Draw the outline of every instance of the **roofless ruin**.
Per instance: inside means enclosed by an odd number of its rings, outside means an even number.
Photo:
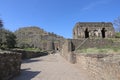
[[[107,22],[79,22],[77,23],[76,24],[73,30],[73,39],[88,38],[113,38],[115,33],[115,31],[113,27],[113,24],[110,22],[105,23]]]

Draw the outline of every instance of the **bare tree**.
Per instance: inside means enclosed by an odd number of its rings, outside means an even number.
[[[113,23],[116,27],[117,31],[120,32],[120,16],[116,18]]]

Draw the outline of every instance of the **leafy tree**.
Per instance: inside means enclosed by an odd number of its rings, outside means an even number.
[[[0,48],[2,44],[1,41],[2,43],[2,31],[3,23],[1,19],[0,22]]]
[[[118,32],[120,32],[120,16],[116,18],[113,23],[116,27]]]
[[[3,28],[3,23],[1,19],[0,21],[0,49],[13,48],[15,47],[16,43],[16,36],[11,32]]]
[[[7,46],[9,48],[14,48],[16,44],[16,36],[11,32],[9,30],[7,36],[6,34]]]
[[[1,37],[0,48],[3,49],[10,48],[14,48],[16,43],[16,36],[11,32],[7,30],[3,29],[0,30],[2,30]]]

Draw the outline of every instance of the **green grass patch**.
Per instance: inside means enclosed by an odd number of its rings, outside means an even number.
[[[81,49],[76,52],[80,53],[91,54],[97,54],[101,53],[108,54],[120,53],[120,48],[113,48],[107,47],[109,48],[106,47],[104,48],[93,48]]]
[[[29,51],[40,52],[41,52],[41,49],[37,48],[25,48],[22,50]]]
[[[114,42],[120,42],[120,38],[107,38],[108,40],[112,40]]]
[[[116,32],[115,36],[116,38],[120,38],[120,32]]]

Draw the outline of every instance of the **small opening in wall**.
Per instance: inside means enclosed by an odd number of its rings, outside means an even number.
[[[57,52],[59,49],[60,48],[56,48]]]
[[[85,33],[85,38],[89,38],[89,33],[88,28],[86,28]]]
[[[105,28],[102,28],[101,32],[102,34],[102,38],[105,38],[105,32],[106,32]]]

